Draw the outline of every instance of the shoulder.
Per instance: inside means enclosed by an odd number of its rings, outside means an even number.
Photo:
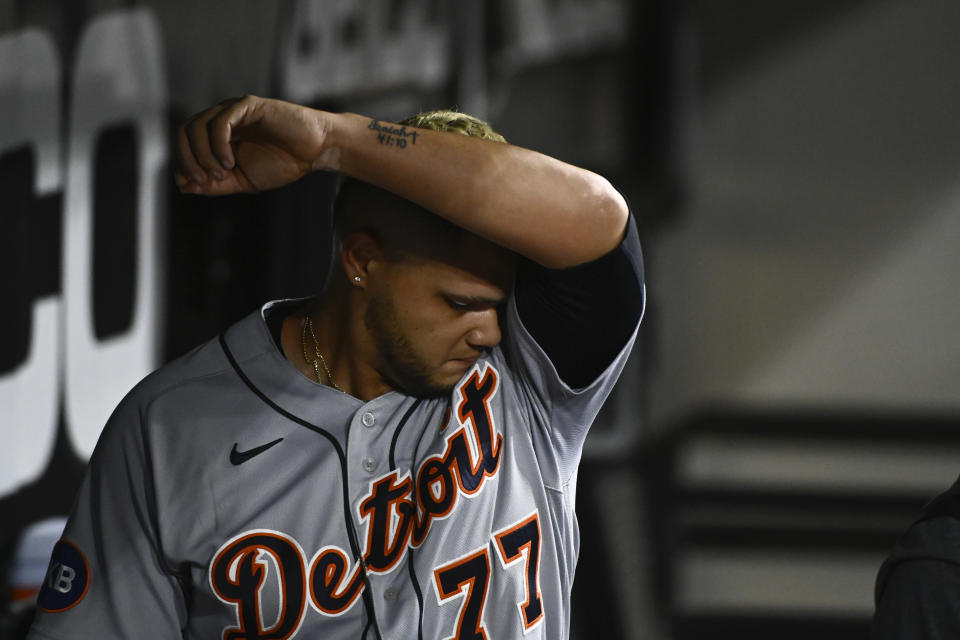
[[[182,388],[197,384],[204,380],[225,374],[231,369],[224,355],[217,338],[213,338],[152,372],[134,386],[121,403],[120,408],[136,408],[141,411],[147,410],[151,405]]]
[[[215,336],[149,374],[134,386],[120,403],[111,418],[111,423],[121,416],[129,418],[137,416],[141,422],[146,421],[148,415],[169,404],[183,405],[188,404],[199,412],[210,400],[235,384],[236,374],[221,344],[221,336]],[[249,358],[256,350],[265,351],[270,347],[264,340],[262,345],[251,344],[250,337],[267,331],[256,326],[263,323],[259,312],[254,312],[231,326],[223,335],[231,334],[239,336],[237,340],[246,342],[246,354]],[[230,380],[229,384],[224,383],[224,379]]]
[[[877,595],[879,599],[895,572],[905,565],[919,561],[927,565],[932,562],[936,563],[960,577],[960,480],[953,487],[938,496],[925,507],[922,516],[908,528],[898,541],[881,568],[877,580]]]
[[[873,619],[872,636],[878,640],[909,638],[954,638],[960,634],[960,550],[960,513],[955,510],[956,498],[959,493],[956,486],[929,504],[923,517],[911,526],[898,542],[878,573],[875,594],[876,607]]]
[[[642,317],[646,300],[642,256],[635,221],[631,215],[621,243],[607,254],[593,261],[562,270],[551,270],[521,259],[513,293],[518,317],[525,330],[521,335],[535,341],[547,356],[565,383],[574,388],[586,388],[607,369],[631,339]]]
[[[925,506],[921,517],[911,527],[898,543],[895,551],[896,555],[908,558],[919,556],[941,559],[960,565],[960,479],[951,488],[939,495]]]

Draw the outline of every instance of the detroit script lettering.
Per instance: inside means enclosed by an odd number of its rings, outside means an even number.
[[[361,521],[366,523],[367,534],[361,562],[351,561],[349,553],[333,545],[323,547],[309,560],[298,542],[286,533],[264,529],[246,531],[231,538],[215,554],[209,570],[209,581],[215,596],[236,609],[236,625],[223,629],[223,640],[243,640],[255,638],[292,637],[301,627],[309,601],[317,611],[328,616],[338,616],[352,608],[365,587],[364,568],[370,573],[386,573],[394,569],[410,548],[419,546],[426,540],[432,525],[454,511],[461,496],[476,495],[499,470],[504,436],[497,431],[489,404],[498,387],[498,372],[487,363],[482,369],[476,369],[458,388],[459,401],[455,410],[460,427],[447,436],[443,452],[428,458],[418,466],[415,483],[409,471],[402,474],[394,471],[373,481],[367,496],[358,507]],[[276,569],[284,597],[277,617],[268,623],[261,619],[261,590],[267,586],[265,578],[271,564]]]

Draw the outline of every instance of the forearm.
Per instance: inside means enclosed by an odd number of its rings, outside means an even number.
[[[324,163],[334,159],[331,168],[383,188],[420,205],[455,224],[551,268],[567,267],[596,259],[616,247],[621,240],[628,218],[627,206],[617,191],[601,176],[524,148],[455,134],[408,128],[403,144],[398,145],[394,134],[388,143],[384,132],[370,126],[375,120],[354,114],[333,115]]]
[[[277,188],[300,178],[308,170],[333,169],[383,188],[424,207],[458,225],[548,267],[559,268],[584,263],[604,255],[618,245],[626,227],[628,212],[623,198],[601,176],[523,148],[456,134],[411,128],[402,145],[386,143],[384,132],[371,127],[372,119],[353,114],[332,114],[281,101],[248,96],[225,101],[193,117],[178,130],[175,180],[186,193],[217,195]]]

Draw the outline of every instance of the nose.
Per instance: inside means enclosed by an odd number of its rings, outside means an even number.
[[[479,350],[491,349],[500,343],[501,337],[498,314],[496,308],[492,308],[476,312],[476,319],[475,324],[468,333],[466,339],[467,343],[472,347]]]

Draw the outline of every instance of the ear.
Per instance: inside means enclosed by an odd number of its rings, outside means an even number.
[[[373,233],[366,231],[355,231],[346,235],[341,242],[341,264],[349,284],[356,286],[364,286],[371,266],[385,260],[385,252],[380,241]]]

